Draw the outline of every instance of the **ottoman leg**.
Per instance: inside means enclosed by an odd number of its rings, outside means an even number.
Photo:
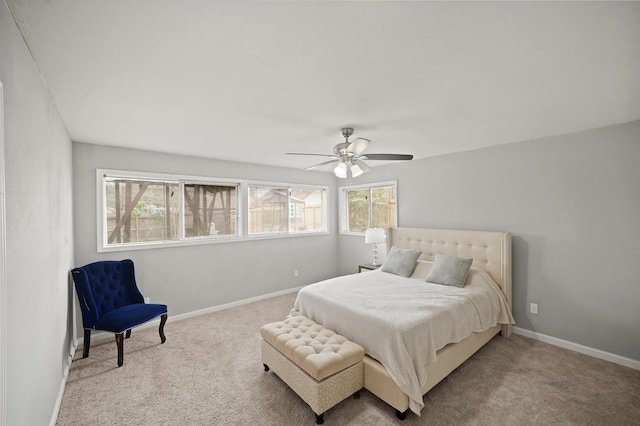
[[[316,414],[316,424],[323,424],[324,422],[324,413],[320,414]]]
[[[269,366],[267,364],[263,364],[264,368],[264,371],[267,372],[270,370]]]

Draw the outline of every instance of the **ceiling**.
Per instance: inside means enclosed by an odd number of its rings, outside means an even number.
[[[330,153],[334,145],[342,141],[340,127],[354,126],[355,134],[372,140],[367,153],[407,153],[419,158],[595,128],[640,119],[640,2],[420,2],[314,1],[90,0],[6,0],[47,84],[73,141],[279,166],[303,168],[323,160],[319,157],[290,157],[285,152]]]

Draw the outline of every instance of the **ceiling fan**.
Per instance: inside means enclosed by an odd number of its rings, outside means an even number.
[[[334,170],[335,175],[339,178],[354,178],[359,176],[372,170],[363,160],[412,160],[413,155],[399,154],[363,154],[363,151],[368,147],[370,140],[363,138],[357,138],[353,142],[349,142],[348,138],[353,134],[354,128],[342,128],[341,133],[345,140],[345,142],[337,144],[333,149],[333,154],[288,153],[285,155],[303,155],[322,156],[331,158],[332,159],[306,168],[305,170],[310,170],[334,163],[338,163]]]

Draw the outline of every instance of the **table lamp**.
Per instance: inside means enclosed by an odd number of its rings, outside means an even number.
[[[365,244],[373,244],[373,265],[377,265],[377,244],[385,242],[386,240],[385,230],[382,228],[368,228],[365,233]]]

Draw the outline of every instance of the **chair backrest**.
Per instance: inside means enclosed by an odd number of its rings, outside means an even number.
[[[132,260],[126,259],[121,261],[100,261],[76,268],[71,271],[81,308],[84,328],[93,329],[96,321],[106,314],[120,307],[137,303],[144,303],[144,299],[137,287],[135,279],[134,266]]]

